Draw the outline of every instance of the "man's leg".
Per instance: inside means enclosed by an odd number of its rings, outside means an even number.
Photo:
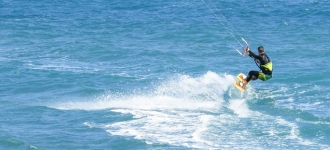
[[[259,71],[250,71],[248,75],[246,80],[247,82],[247,84],[250,80],[254,80],[258,79]]]

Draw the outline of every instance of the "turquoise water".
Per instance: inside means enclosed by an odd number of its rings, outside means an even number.
[[[102,1],[21,1],[1,0],[0,5],[0,78],[1,82],[0,91],[0,149],[240,149],[330,149],[330,89],[328,85],[330,69],[330,39],[330,2],[319,0],[308,0],[293,1],[271,0],[266,2],[244,1],[211,1],[207,0],[187,1]],[[241,94],[233,85],[234,77],[241,72],[246,74],[251,70],[258,70],[252,58],[240,56],[236,49],[242,50],[241,44],[245,45],[241,37],[248,41],[251,50],[255,52],[258,46],[263,45],[274,64],[274,74],[272,79],[266,82],[260,80],[251,82],[245,92]]]

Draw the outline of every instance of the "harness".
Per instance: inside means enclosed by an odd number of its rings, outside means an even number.
[[[272,64],[272,63],[268,57],[269,56],[266,56],[267,60],[267,63],[263,65],[262,66],[258,60],[257,62],[257,58],[255,62],[258,68],[260,68],[260,70],[267,72],[272,72],[273,71]],[[263,61],[265,61],[264,59]]]
[[[272,62],[269,62],[264,65],[262,65],[258,68],[262,69],[260,68],[265,68],[266,71],[272,71],[273,70],[272,67]]]
[[[262,72],[259,72],[258,77],[260,80],[265,81],[266,81],[272,78],[272,67],[272,62],[269,62],[264,65],[261,65],[256,62],[256,65],[262,70],[264,70],[268,72],[269,70],[271,73],[271,74],[266,74]],[[261,69],[262,68],[264,69]]]

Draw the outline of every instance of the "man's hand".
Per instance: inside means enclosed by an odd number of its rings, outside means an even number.
[[[259,63],[259,60],[258,59],[254,59],[256,63]]]
[[[248,46],[246,46],[245,51],[245,53],[249,55],[249,52],[250,50]]]

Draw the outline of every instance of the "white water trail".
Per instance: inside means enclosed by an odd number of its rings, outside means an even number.
[[[118,121],[109,120],[109,123],[105,123],[103,118],[101,124],[96,121],[85,120],[84,125],[89,128],[100,128],[105,130],[111,136],[119,136],[128,137],[143,141],[147,144],[167,144],[175,146],[191,148],[204,149],[265,149],[265,144],[269,144],[275,148],[281,148],[281,143],[283,139],[290,141],[293,145],[297,143],[301,144],[314,145],[312,141],[305,140],[299,136],[299,129],[296,123],[285,120],[278,116],[271,116],[249,108],[249,97],[253,94],[253,90],[247,89],[243,95],[233,86],[234,76],[230,75],[219,75],[210,71],[199,77],[193,77],[185,75],[179,75],[175,76],[171,79],[159,84],[150,92],[128,95],[107,94],[91,101],[81,101],[61,102],[50,106],[53,108],[65,110],[84,110],[88,111],[103,110],[118,117],[126,116],[124,120]]]

